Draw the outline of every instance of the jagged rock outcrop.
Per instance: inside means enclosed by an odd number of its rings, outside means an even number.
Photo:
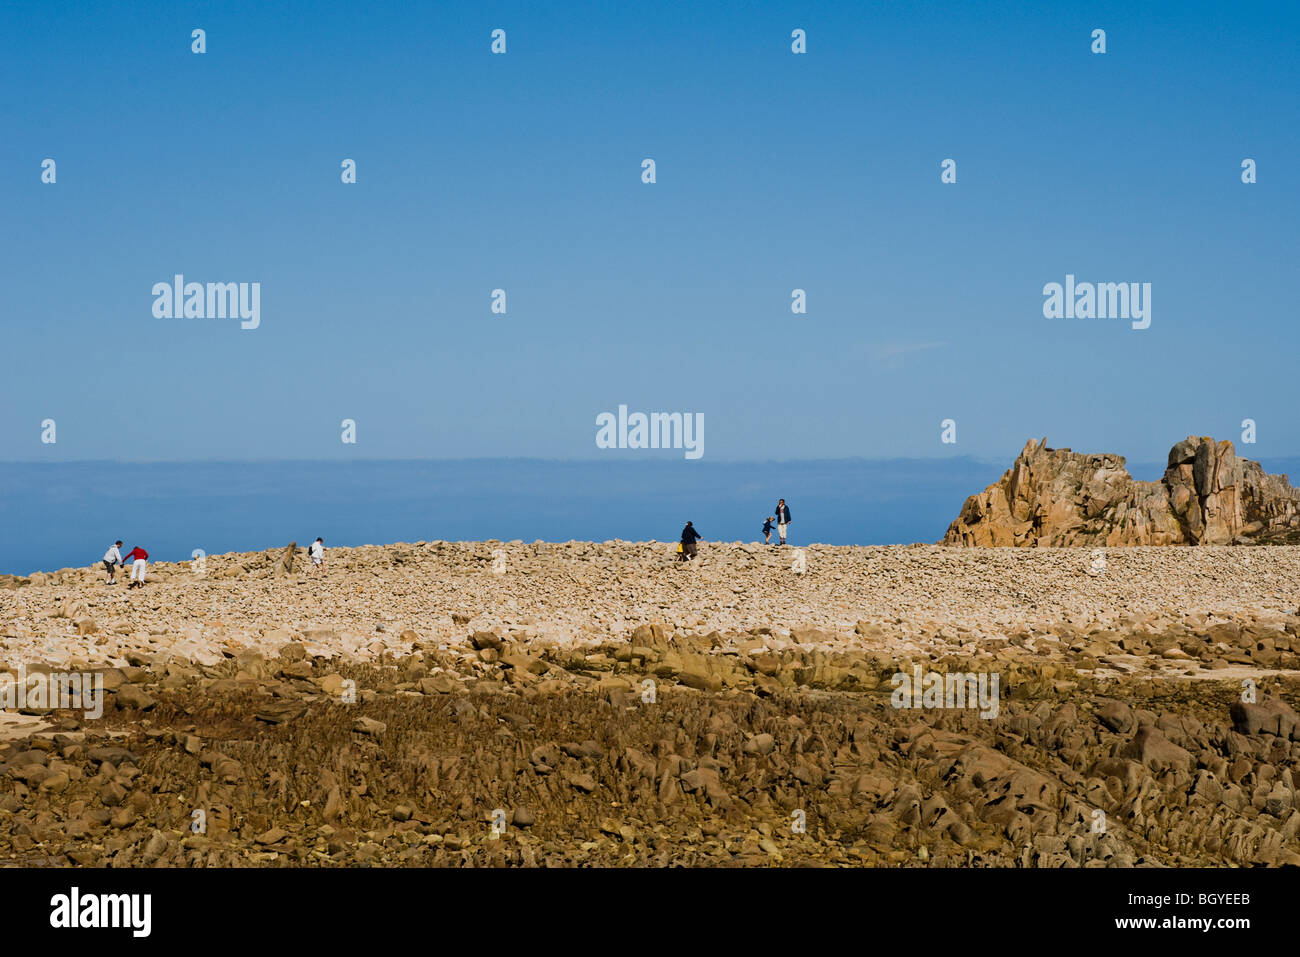
[[[1046,447],[1046,439],[1028,442],[1009,471],[982,493],[970,497],[944,537],[943,544],[971,546],[1113,546],[1194,544],[1218,545],[1300,540],[1300,491],[1291,487],[1286,476],[1266,474],[1258,463],[1237,457],[1232,442],[1191,436],[1172,447],[1163,478],[1155,482],[1135,482],[1126,470],[1124,457],[1111,454],[1082,454]]]
[[[276,578],[292,574],[294,569],[294,561],[296,554],[296,542],[291,542],[284,550],[279,560],[275,565],[273,571]]]

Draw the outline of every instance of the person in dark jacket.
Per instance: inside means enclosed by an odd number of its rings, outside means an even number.
[[[779,545],[786,545],[787,527],[791,523],[790,511],[783,498],[778,501],[776,512],[777,529],[779,538]]]
[[[702,538],[694,528],[692,522],[688,521],[681,534],[681,539],[682,551],[680,555],[680,561],[688,561],[697,556],[697,549],[696,542]]]

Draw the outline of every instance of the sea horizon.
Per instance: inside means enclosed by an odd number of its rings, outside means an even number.
[[[96,563],[113,540],[144,547],[155,561],[188,561],[196,548],[207,554],[259,551],[324,538],[327,548],[416,541],[674,541],[689,519],[708,541],[762,541],[761,526],[781,497],[791,508],[790,544],[885,545],[939,542],[967,499],[998,479],[1012,465],[961,456],[942,459],[833,459],[696,462],[661,459],[556,460],[535,458],[282,460],[0,462],[0,501],[6,517],[0,543],[0,574],[22,575]],[[1152,462],[1127,464],[1135,480],[1158,480],[1164,464]],[[1269,472],[1300,472],[1300,457],[1264,459]]]

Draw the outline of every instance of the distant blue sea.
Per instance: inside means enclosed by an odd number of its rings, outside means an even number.
[[[1010,464],[951,458],[927,460],[837,460],[745,463],[672,460],[555,461],[520,459],[325,462],[67,463],[0,463],[0,573],[19,574],[95,563],[114,539],[144,547],[156,561],[188,560],[196,547],[209,554],[267,549],[324,537],[327,547],[425,540],[675,540],[687,519],[708,539],[761,541],[761,525],[782,496],[792,510],[791,543],[868,544],[936,543],[968,497],[997,479]],[[1136,479],[1158,478],[1162,464],[1129,466]],[[1264,462],[1269,471],[1300,473],[1300,460]]]

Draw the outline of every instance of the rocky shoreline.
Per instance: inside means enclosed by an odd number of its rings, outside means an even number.
[[[307,571],[301,549],[287,572],[284,549],[206,556],[203,563],[150,563],[148,586],[137,592],[104,585],[102,571],[92,566],[12,578],[0,590],[0,654],[10,661],[123,663],[127,654],[178,655],[213,664],[229,649],[257,648],[269,654],[294,637],[313,655],[363,659],[410,650],[401,636],[408,628],[437,643],[463,642],[470,630],[492,629],[513,640],[567,642],[622,638],[644,623],[659,622],[675,632],[744,632],[764,627],[784,641],[854,646],[863,630],[887,648],[921,650],[983,642],[1004,643],[1010,631],[1047,636],[1066,631],[1203,630],[1219,620],[1278,622],[1300,608],[1300,547],[1232,548],[970,549],[920,545],[871,547],[803,546],[806,572],[792,571],[795,550],[744,543],[702,543],[698,562],[678,564],[672,543],[417,542],[330,550],[325,574]]]
[[[1107,549],[1101,568],[1089,549],[806,548],[807,572],[791,571],[791,549],[705,543],[699,565],[678,565],[664,543],[481,543],[377,546],[331,552],[318,578],[278,551],[207,557],[204,566],[159,565],[146,589],[105,588],[94,569],[69,569],[0,590],[0,630],[9,671],[83,670],[103,681],[103,716],[36,706],[4,713],[0,747],[0,860],[25,865],[169,866],[534,865],[1214,866],[1300,864],[1297,703],[1300,699],[1300,548]],[[897,674],[997,676],[997,715],[897,698]]]

